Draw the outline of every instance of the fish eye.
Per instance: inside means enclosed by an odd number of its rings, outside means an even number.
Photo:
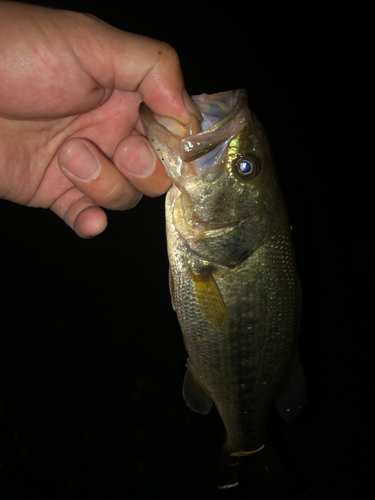
[[[237,173],[244,179],[251,179],[257,175],[259,171],[259,168],[258,163],[256,159],[251,157],[242,157],[237,160],[236,167]]]

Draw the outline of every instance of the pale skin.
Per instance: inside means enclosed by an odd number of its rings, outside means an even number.
[[[126,210],[136,205],[144,194],[150,196],[161,195],[171,186],[161,163],[150,148],[139,120],[138,105],[143,100],[156,113],[174,118],[184,125],[189,124],[190,114],[194,105],[184,89],[184,84],[178,58],[175,51],[165,43],[119,30],[96,18],[84,14],[0,1],[0,197],[26,206],[49,208],[65,221],[79,236],[86,238],[98,235],[107,226],[107,217],[101,207],[117,210]]]

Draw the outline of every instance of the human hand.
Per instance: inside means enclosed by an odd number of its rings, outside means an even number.
[[[158,196],[169,188],[170,182],[161,163],[148,145],[139,120],[138,105],[143,99],[156,114],[173,117],[185,125],[190,122],[187,108],[194,105],[184,90],[183,79],[176,52],[165,43],[119,30],[89,15],[9,2],[0,2],[0,198],[33,207],[50,208],[82,237],[90,237],[101,233],[107,225],[106,215],[101,208],[124,210],[135,206],[143,195]]]

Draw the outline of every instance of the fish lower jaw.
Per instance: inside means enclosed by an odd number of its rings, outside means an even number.
[[[185,221],[181,223],[181,220],[175,220],[174,224],[176,228],[183,240],[187,243],[197,243],[202,241],[203,239],[208,238],[212,239],[220,237],[229,232],[238,224],[236,223],[225,225],[221,225],[218,227],[209,223],[202,222],[190,224]]]
[[[215,238],[220,237],[233,230],[238,225],[239,221],[219,223],[213,223],[203,220],[197,216],[195,212],[193,212],[182,214],[181,211],[175,211],[173,219],[174,224],[181,237],[188,243],[196,243],[206,238],[214,239]]]
[[[174,226],[180,235],[182,239],[188,243],[196,243],[200,241],[204,238],[215,238],[224,235],[238,225],[242,221],[236,221],[230,222],[226,221],[222,222],[212,222],[202,219],[196,212],[188,194],[179,190],[177,186],[173,186],[170,195],[170,204],[173,214],[172,218]]]
[[[175,226],[178,232],[184,241],[188,243],[196,243],[200,241],[210,230],[210,223],[206,222],[202,220],[192,211],[188,213],[186,210],[184,214],[181,210],[175,210],[173,220]],[[176,208],[180,208],[177,205]]]

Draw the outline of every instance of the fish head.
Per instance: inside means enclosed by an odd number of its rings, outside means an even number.
[[[174,185],[171,196],[174,224],[183,239],[199,250],[202,245],[216,247],[216,253],[224,253],[218,247],[219,239],[224,247],[236,247],[237,251],[231,251],[230,261],[237,262],[261,245],[267,230],[267,215],[275,210],[275,201],[277,186],[269,145],[264,129],[248,107],[246,93],[243,89],[210,95],[204,94],[192,97],[199,111],[192,114],[190,123],[186,128],[173,119],[155,116],[143,102],[140,106],[140,116],[147,135],[154,149],[163,163]]]

